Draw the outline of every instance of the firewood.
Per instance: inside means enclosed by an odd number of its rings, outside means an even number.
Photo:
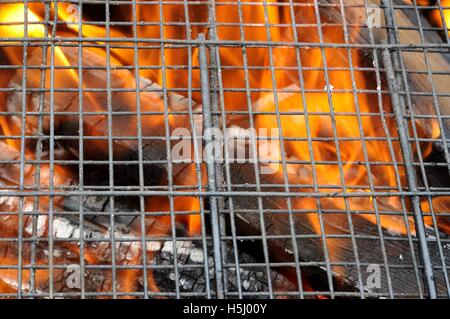
[[[400,52],[406,72],[412,105],[406,114],[414,112],[415,116],[431,115],[436,116],[438,112],[442,115],[450,114],[450,106],[449,99],[445,95],[450,93],[450,83],[445,79],[446,75],[429,75],[428,73],[450,74],[450,52],[445,49],[412,49],[393,50],[393,52]],[[421,10],[418,16],[415,11],[404,8],[395,8],[395,17],[397,25],[402,27],[398,32],[399,44],[411,46],[432,44],[437,45],[446,43],[439,32],[430,30],[431,26]],[[380,44],[389,42],[383,10],[381,6],[376,12],[369,12],[369,14],[380,14],[380,20],[381,26],[365,27],[359,28],[355,33],[355,28],[351,28],[351,43],[363,44]],[[442,119],[444,127],[440,128],[437,121],[423,118],[415,118],[419,133],[421,129],[427,136],[437,138],[440,134],[447,138],[450,130],[450,120]],[[355,21],[359,24],[367,24],[368,15],[363,2],[356,0],[345,1],[345,17],[348,25],[352,25]],[[327,19],[335,23],[342,21],[340,1],[334,0],[321,0],[322,4],[335,5],[328,6],[326,10],[321,10],[321,14]],[[423,29],[428,31],[423,33],[423,39],[419,31],[418,18]],[[393,0],[394,5],[404,5],[403,0]],[[377,51],[380,55],[378,64],[382,67],[381,51]],[[433,96],[433,85],[436,95],[436,103]],[[437,144],[441,150],[443,146],[441,142]],[[369,10],[374,10],[372,4]],[[374,40],[370,40],[373,33]],[[372,56],[369,51],[368,57]],[[426,68],[429,63],[429,69]]]
[[[62,214],[66,200],[64,196],[55,196],[54,200],[52,224],[54,245],[53,246],[53,264],[58,265],[69,265],[65,267],[56,267],[53,273],[54,287],[54,292],[61,293],[80,292],[80,258],[83,258],[86,265],[91,265],[111,264],[111,234],[110,227],[96,223],[88,218],[83,219],[83,228],[78,224],[78,220]],[[38,212],[34,221],[32,215],[35,198],[26,196],[23,200],[23,226],[22,237],[27,238],[34,236],[39,240],[35,242],[36,249],[35,264],[40,265],[48,265],[48,244],[46,240],[49,236],[49,197],[39,196]],[[7,268],[17,266],[18,251],[17,242],[13,241],[3,241],[0,245],[0,261],[2,265],[0,272],[0,281],[5,284],[0,293],[16,293],[18,288],[17,275],[17,270]],[[6,195],[0,197],[0,205],[2,212],[0,219],[0,236],[4,239],[13,239],[18,237],[19,205],[20,198]],[[141,263],[141,246],[139,238],[134,241],[123,241],[119,239],[133,237],[115,230],[116,244],[115,248],[116,265],[134,265]],[[87,291],[94,292],[106,292],[111,291],[112,278],[110,270],[104,270],[87,267],[84,274]],[[140,278],[134,269],[117,270],[117,279],[118,291],[124,293],[133,292]],[[48,293],[49,273],[47,269],[36,270],[35,281],[35,291],[39,293]],[[15,185],[7,179],[16,175],[17,166],[3,167],[0,171],[0,180],[10,186]],[[31,247],[30,243],[24,243],[22,249],[23,265],[29,265],[31,258]],[[63,175],[56,168],[55,177],[56,185],[61,186],[72,180],[69,176]],[[22,291],[30,292],[30,274],[28,270],[23,270]],[[48,187],[48,168],[44,164],[40,171],[44,182],[41,186],[40,191]],[[34,167],[28,166],[26,180],[27,185],[33,183],[30,179],[34,178]],[[3,154],[10,155],[10,159],[16,158],[17,154],[10,148],[2,146]],[[146,217],[149,231],[157,228],[158,220],[153,220],[153,226]],[[80,257],[80,248],[79,244],[81,235],[84,239],[84,255]],[[115,226],[120,229],[121,223]],[[137,224],[134,229],[138,228]]]
[[[79,248],[80,234],[84,237],[84,258],[86,264],[111,264],[111,237],[109,215],[93,215],[100,212],[108,212],[108,197],[94,196],[86,196],[81,204],[79,198],[74,196],[65,196],[63,192],[54,198],[53,234],[54,240],[54,265],[69,265],[67,269],[57,268],[54,273],[54,291],[58,293],[75,293],[80,291],[79,270]],[[204,269],[197,266],[203,264],[204,255],[202,250],[196,243],[177,241],[178,264],[186,266],[179,271],[181,292],[205,293],[206,286]],[[117,218],[115,234],[116,246],[116,265],[132,265],[141,264],[140,212],[136,212],[135,218]],[[24,237],[36,236],[42,240],[48,237],[48,198],[42,195],[39,199],[39,211],[35,230],[31,214],[34,197],[24,197]],[[5,143],[0,142],[0,158],[4,163],[0,168],[0,181],[10,186],[17,185],[20,172],[20,152]],[[17,236],[19,197],[1,196],[0,201],[2,211],[0,233],[1,238],[12,238]],[[170,249],[173,241],[148,241],[146,249],[149,263],[171,266],[174,262],[174,251]],[[90,292],[106,292],[111,290],[111,270],[92,269],[88,267],[85,271],[86,290]],[[244,292],[267,292],[267,280],[264,272],[241,270],[241,278]],[[118,270],[119,293],[142,291],[142,285],[137,283],[142,280],[142,271],[131,270]],[[150,289],[165,292],[174,292],[173,268],[159,268],[148,274],[157,284]],[[17,271],[4,268],[0,270],[0,281],[5,287],[0,286],[0,293],[16,293],[18,288]],[[0,260],[3,266],[14,266],[17,262],[17,243],[1,243],[0,248]],[[296,292],[295,286],[279,272],[271,271],[271,280],[279,291]],[[70,173],[55,164],[54,171],[55,188],[76,183]],[[167,230],[167,225],[162,225],[160,220],[147,215],[145,222],[150,236],[165,236],[165,233],[155,233],[155,230]],[[48,270],[38,270],[36,276],[36,290],[39,294],[48,292]],[[26,187],[35,186],[35,165],[26,164],[24,174]],[[46,265],[48,257],[44,252],[48,248],[46,242],[37,242],[37,265]],[[49,187],[49,166],[41,163],[41,182],[36,189],[43,190]],[[78,223],[80,219],[76,216],[57,214],[64,211],[78,211],[82,205],[84,211],[92,214],[85,216],[83,230]],[[236,272],[232,269],[228,272],[229,289],[237,293]],[[23,277],[22,288],[25,292],[30,290],[29,283],[30,275],[26,269]],[[22,255],[26,264],[30,262],[31,251],[29,245],[25,245]],[[256,262],[253,258],[240,250],[240,262]],[[125,211],[126,207],[116,203],[114,210],[118,213]],[[178,232],[183,232],[182,224],[177,224]],[[208,258],[212,259],[212,249],[208,248]],[[231,255],[231,248],[228,244],[228,249]],[[210,280],[213,286],[213,276]]]
[[[104,196],[83,196],[80,202],[80,196],[74,196],[67,194],[67,190],[73,189],[78,183],[76,179],[69,168],[57,164],[53,166],[53,191],[55,195],[52,199],[54,212],[78,212],[82,207],[86,215],[84,219],[87,228],[104,233],[108,232],[109,225],[103,221],[103,225],[95,220],[95,212],[101,212],[108,208],[107,204],[110,197]],[[12,191],[20,189],[18,183],[20,179],[21,161],[20,151],[4,142],[0,142],[0,187],[4,191]],[[37,215],[40,227],[36,230],[40,237],[47,236],[48,225],[47,220],[49,209],[50,196],[38,196],[38,201],[33,195],[23,197],[23,214],[24,236],[32,236],[32,214]],[[25,157],[23,186],[26,191],[50,191],[50,168],[49,164],[31,164],[32,158],[28,153]],[[0,206],[3,213],[0,217],[0,235],[7,237],[17,237],[18,230],[19,196],[0,196]],[[134,230],[140,229],[139,221],[136,217],[118,222],[118,229],[125,226]],[[117,199],[114,212],[129,211],[130,206]],[[78,223],[80,217],[70,214],[62,214],[57,216],[69,220],[73,223]],[[40,179],[36,181],[36,170],[38,165],[40,169]],[[154,219],[149,218],[148,227],[155,223]]]
[[[57,214],[59,212],[69,212],[80,211],[82,207],[86,213],[101,212],[108,208],[107,203],[109,198],[105,196],[84,196],[81,202],[79,196],[73,196],[65,192],[77,186],[77,181],[70,170],[62,166],[55,164],[53,168],[53,189],[54,195],[52,199],[54,212],[60,217],[64,219],[70,219],[73,224],[78,222],[78,215],[75,219],[69,214]],[[0,183],[3,192],[17,190],[20,177],[20,152],[13,147],[3,142],[0,142]],[[23,223],[26,237],[31,236],[32,214],[37,214],[39,227],[36,231],[39,237],[46,237],[48,229],[47,221],[49,209],[50,196],[39,196],[38,205],[35,204],[35,196],[24,196],[23,197]],[[0,195],[0,207],[4,213],[0,217],[0,235],[6,237],[17,237],[18,230],[19,202],[19,196]],[[39,181],[35,180],[37,164],[30,164],[32,159],[28,154],[25,158],[24,173],[24,181],[23,185],[25,192],[34,190],[45,191],[50,191],[50,165],[40,163],[40,176]],[[104,233],[108,232],[109,223],[100,223],[87,216],[84,220],[88,229]],[[119,228],[126,227],[136,232],[140,229],[139,220],[132,218],[118,223]],[[119,201],[115,208],[116,212],[129,210],[130,208]],[[154,219],[149,217],[147,226],[150,230],[152,225],[156,223]]]
[[[191,131],[188,101],[184,96],[174,93],[167,93],[167,111],[165,107],[162,87],[142,77],[136,78],[130,70],[121,68],[119,63],[112,58],[109,73],[106,68],[105,58],[98,51],[91,49],[82,49],[82,84],[78,79],[78,48],[68,47],[59,47],[55,49],[53,91],[51,91],[51,70],[47,71],[45,88],[40,88],[41,70],[29,68],[26,75],[27,85],[27,110],[27,112],[39,112],[39,92],[45,90],[43,112],[43,130],[48,133],[50,129],[50,106],[53,101],[54,122],[53,122],[55,133],[70,136],[78,136],[79,128],[79,115],[74,113],[79,113],[81,103],[83,114],[83,135],[91,137],[83,141],[85,155],[89,158],[108,158],[108,140],[110,133],[113,140],[113,154],[114,160],[138,158],[138,121],[136,84],[139,80],[139,95],[143,143],[143,159],[150,161],[162,161],[167,158],[166,143],[173,144],[165,136],[171,136],[175,128],[186,128]],[[22,103],[22,71],[18,71],[9,85],[17,90],[9,95],[7,105],[9,111],[20,112]],[[27,62],[28,66],[42,67],[42,50],[34,50]],[[27,115],[27,134],[36,134],[38,123],[38,116]],[[111,127],[109,127],[108,111],[116,112],[111,118]],[[201,110],[194,102],[191,107],[197,112]],[[82,102],[80,103],[78,90],[82,90]],[[166,118],[168,119],[169,130],[165,132]],[[174,170],[181,170],[184,166],[174,166]],[[156,166],[165,166],[160,162],[156,162]],[[200,113],[193,117],[198,120]],[[20,117],[14,117],[16,121],[20,121]],[[75,144],[71,149],[78,150]],[[51,61],[50,52],[47,61]],[[108,89],[111,94],[108,100]]]
[[[55,265],[68,265],[64,267],[54,267],[53,272],[53,291],[57,293],[79,293],[81,285],[79,263],[80,259],[78,254],[68,248],[67,246],[56,244],[54,248],[54,258],[53,260]],[[4,298],[6,293],[12,297],[17,296],[19,286],[17,269],[12,268],[18,266],[17,255],[17,244],[13,243],[7,243],[1,242],[0,247],[1,251],[0,256],[0,260],[2,267],[0,270],[0,298]],[[41,269],[35,270],[34,281],[34,285],[31,287],[31,275],[29,269],[22,269],[22,282],[21,287],[22,293],[26,293],[33,292],[39,294],[44,294],[49,293],[49,271],[45,268],[48,264],[48,259],[47,248],[42,244],[38,244],[35,250],[35,259],[34,266]],[[111,272],[99,269],[90,268],[85,270],[85,283],[86,291],[93,292],[106,292],[110,288],[111,276]],[[32,252],[29,245],[26,244],[22,252],[23,264],[29,266]],[[88,251],[90,245],[86,243],[86,251]]]
[[[411,253],[410,244],[407,237],[398,232],[406,230],[406,222],[401,215],[401,208],[389,207],[385,197],[369,199],[368,195],[348,199],[350,213],[338,211],[340,204],[345,200],[337,197],[332,190],[324,194],[316,201],[313,196],[291,197],[292,222],[297,238],[293,243],[288,208],[288,197],[283,196],[285,182],[282,171],[272,169],[280,165],[266,162],[274,159],[262,158],[258,150],[259,170],[273,173],[259,175],[260,188],[257,188],[254,163],[250,161],[243,163],[233,163],[230,168],[233,190],[245,192],[272,192],[275,196],[261,196],[259,203],[257,196],[233,196],[233,205],[235,212],[238,236],[262,236],[263,231],[268,237],[269,261],[294,262],[295,245],[297,245],[299,262],[306,262],[327,272],[325,257],[332,264],[329,270],[335,290],[350,290],[385,295],[389,294],[388,284],[383,255],[383,244],[385,250],[388,264],[392,265],[389,270],[394,294],[405,295],[417,295],[419,290],[413,265],[413,259],[420,265],[418,244],[415,238],[413,222],[409,217],[408,222],[410,229],[414,253]],[[302,164],[287,164],[287,174],[289,183],[291,192],[314,192],[312,188],[300,190]],[[437,246],[430,244],[431,261],[436,266],[440,266],[441,262]],[[442,271],[436,269],[435,278],[439,292],[445,294],[445,288]],[[352,230],[355,238],[360,264],[361,282],[359,278],[351,238]],[[377,201],[382,226],[379,232],[377,224],[373,223],[375,216],[373,201]],[[380,270],[380,286],[369,285],[375,268]],[[358,201],[365,201],[367,214],[357,211],[354,207],[358,207]],[[250,134],[241,129],[236,129],[235,136],[243,137]],[[245,152],[249,153],[250,142],[247,138],[247,144],[241,142],[239,147],[246,147]],[[277,141],[267,141],[274,144],[268,148],[279,148]],[[447,259],[450,255],[450,249],[445,249],[443,253]],[[323,221],[323,229],[319,227],[319,213]],[[389,222],[396,223],[397,227],[387,228]],[[387,212],[397,212],[398,216],[387,215]],[[379,240],[381,235],[385,236],[383,243]],[[441,238],[448,238],[445,234],[440,233]],[[261,225],[261,213],[265,224]],[[322,233],[327,239],[323,243]],[[328,253],[326,255],[324,244],[326,244]],[[233,137],[233,129],[228,134]],[[284,236],[281,239],[275,236]],[[352,226],[348,223],[350,218]],[[429,229],[431,235],[433,230]]]
[[[85,219],[83,228],[69,220],[66,216],[58,213],[63,211],[65,199],[62,191],[57,188],[63,186],[67,187],[77,182],[68,171],[55,164],[53,178],[56,196],[53,197],[53,215],[52,224],[54,244],[54,263],[59,265],[64,264],[71,265],[80,263],[80,249],[77,244],[82,236],[85,240],[83,260],[88,264],[100,264],[111,263],[111,233],[108,227]],[[36,263],[44,265],[48,263],[48,257],[45,253],[48,249],[48,244],[44,241],[49,235],[49,205],[50,197],[40,195],[36,206],[34,196],[24,196],[22,206],[18,196],[2,195],[0,199],[0,237],[4,239],[17,239],[19,234],[20,205],[22,208],[22,222],[23,228],[21,234],[25,239],[34,236],[39,240],[36,244]],[[13,186],[17,188],[20,174],[20,152],[6,143],[0,142],[0,160],[4,162],[0,168],[0,187],[4,191],[9,191]],[[3,267],[0,271],[0,281],[6,284],[0,293],[16,291],[18,287],[17,278],[17,270],[7,269],[8,264],[12,267],[17,264],[17,241],[3,241],[0,245],[0,260]],[[35,180],[36,166],[26,163],[24,173],[24,187],[43,191],[49,188],[50,175],[49,166],[45,164],[40,165],[40,179],[37,184]],[[135,242],[118,242],[116,249],[117,264],[134,264],[140,252],[140,244]],[[110,290],[111,279],[109,270],[100,275],[96,269],[88,269],[86,273],[87,286],[96,291]],[[54,272],[55,290],[60,291],[68,291],[79,290],[80,287],[71,286],[69,282],[73,276],[77,281],[76,274],[72,275],[70,269],[58,269]],[[37,270],[36,277],[36,289],[39,293],[48,291],[48,270]],[[25,242],[22,253],[24,264],[29,263],[31,254],[31,246]],[[22,286],[23,291],[29,291],[29,271],[24,271]],[[130,283],[122,282],[123,277],[119,277],[119,283],[126,287],[130,288]],[[120,233],[116,233],[117,238],[124,237]],[[126,272],[128,270],[121,270],[117,273]],[[88,241],[93,238],[100,241]]]

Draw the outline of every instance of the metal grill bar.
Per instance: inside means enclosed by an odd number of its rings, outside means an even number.
[[[388,79],[393,100],[393,106],[396,113],[396,120],[398,123],[399,134],[402,141],[402,151],[404,158],[407,171],[409,189],[413,190],[417,190],[417,185],[415,171],[412,165],[412,154],[407,141],[408,135],[405,124],[402,110],[405,109],[405,104],[402,98],[398,94],[398,87],[394,81],[395,75],[392,70],[394,70],[391,59],[385,50],[383,56],[388,75]],[[416,196],[412,198],[413,208],[415,215],[415,222],[417,227],[421,245],[421,257],[425,268],[426,282],[429,295],[433,299],[437,298],[436,288],[433,276],[433,266],[431,262],[428,247],[422,212],[420,206],[419,197]],[[391,1],[386,0],[384,3],[387,12],[386,17],[387,24],[393,32],[389,32],[388,36],[390,43],[398,43],[397,33],[395,32],[396,26],[393,6]],[[436,110],[438,115],[438,120],[440,117],[440,108],[438,100],[436,98],[436,93],[432,77],[431,78],[427,52],[425,48],[425,59],[427,66],[428,74],[428,78],[431,83]],[[447,163],[449,163],[448,154],[445,133],[442,136],[444,151]],[[392,59],[395,61],[397,70],[399,68],[401,57],[398,53],[394,51]],[[424,42],[424,36],[420,19],[418,19],[419,23],[419,29],[422,42]],[[396,78],[398,83],[403,83],[400,73]],[[439,122],[441,132],[445,132],[443,124]],[[445,258],[441,258],[441,259],[445,268]],[[447,278],[447,272],[444,270],[444,277]],[[415,12],[418,14],[417,5]],[[403,78],[404,83],[409,83]],[[414,110],[410,112],[414,115]],[[447,32],[446,36],[448,40]]]
[[[213,242],[215,271],[216,277],[216,284],[217,296],[220,300],[224,298],[223,276],[222,263],[222,250],[220,240],[220,229],[218,211],[218,198],[212,195],[209,200],[210,204]],[[209,78],[207,64],[206,47],[202,44],[199,48],[199,59],[201,76],[202,97],[204,116],[204,122],[205,130],[210,132],[213,127],[209,85]],[[213,154],[207,151],[206,164],[207,162],[208,182],[209,191],[215,192],[217,191],[216,178],[216,169],[215,165],[216,159]],[[206,148],[213,147],[216,142],[213,134],[206,134],[205,137]],[[199,34],[199,39],[204,40],[204,34]]]
[[[168,297],[241,298],[381,298],[449,298],[450,217],[449,152],[450,52],[448,27],[431,19],[430,12],[441,17],[450,9],[437,0],[423,6],[399,0],[234,1],[96,0],[21,1],[7,0],[0,4],[0,168],[0,296],[22,298]],[[183,144],[190,153],[181,159],[175,150]],[[244,151],[243,160],[236,157],[235,151]]]
[[[412,160],[409,148],[407,143],[406,130],[403,120],[403,115],[400,106],[400,102],[398,96],[398,90],[397,86],[394,82],[395,75],[394,77],[392,62],[389,54],[386,50],[383,54],[383,59],[387,72],[389,84],[391,88],[393,100],[393,106],[396,113],[396,117],[398,124],[399,134],[402,141],[402,151],[407,169],[408,181],[409,188],[414,192],[417,188],[413,168],[411,164]],[[412,200],[413,202],[413,208],[416,215],[415,220],[418,226],[418,232],[421,244],[422,252],[422,258],[425,266],[425,270],[429,294],[432,299],[436,299],[436,290],[433,278],[433,272],[425,236],[425,229],[423,223],[423,217],[420,209],[419,198],[415,195]]]

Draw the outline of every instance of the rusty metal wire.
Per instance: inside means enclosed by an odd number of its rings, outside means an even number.
[[[22,96],[19,109],[1,109],[0,117],[15,119],[20,131],[3,132],[3,140],[19,144],[18,158],[0,158],[1,169],[15,165],[20,172],[16,184],[1,184],[1,208],[8,199],[18,200],[16,210],[1,209],[0,216],[16,216],[18,224],[15,236],[1,235],[0,242],[13,245],[17,259],[12,265],[1,259],[0,278],[17,278],[17,291],[1,293],[2,297],[24,298],[163,297],[244,298],[251,297],[274,298],[404,297],[450,298],[449,267],[449,238],[440,227],[442,220],[449,219],[450,185],[449,125],[450,71],[436,64],[438,56],[450,65],[449,34],[446,25],[440,28],[429,23],[425,16],[426,10],[450,10],[439,1],[434,5],[418,6],[415,1],[240,1],[135,1],[82,0],[78,1],[6,1],[0,4],[24,4],[24,12],[37,5],[42,9],[42,21],[0,21],[0,30],[13,25],[24,26],[23,36],[0,33],[0,49],[21,49],[21,64],[10,63],[0,54],[0,74],[22,72],[20,87],[1,82],[0,94]],[[222,158],[208,152],[204,159],[195,132],[196,118],[201,117],[203,129],[222,129],[225,144],[234,119],[245,119],[245,129],[257,128],[256,117],[273,117],[282,156],[275,162],[281,169],[280,179],[263,179],[261,171],[265,164],[258,156],[258,143],[268,138],[250,135],[249,149],[253,150],[248,166],[253,175],[251,180],[235,180],[239,173],[224,146]],[[193,184],[175,182],[178,163],[171,156],[172,136],[170,117],[188,117],[193,148]],[[144,253],[132,263],[123,262],[122,247],[152,247],[156,244],[171,250],[172,257],[148,259]],[[311,94],[322,94],[330,107],[324,110],[305,107],[301,110],[282,109],[283,97],[297,94],[297,104],[307,105]],[[106,134],[94,137],[84,131],[84,120],[94,116],[106,118]],[[305,136],[289,136],[282,124],[290,116],[304,117]],[[139,5],[163,17],[169,7],[178,6],[177,18],[146,21],[137,15]],[[144,91],[161,95],[163,107],[159,112],[146,110],[139,97]],[[136,116],[135,136],[118,134],[113,123],[119,118]],[[136,110],[114,109],[115,97],[122,92],[135,92]],[[139,289],[124,292],[119,282],[126,270],[139,271]],[[78,88],[61,88],[55,81],[58,73],[73,70],[79,78]],[[114,88],[112,76],[117,70],[131,72],[136,80],[133,87]],[[78,96],[77,110],[55,111],[55,95]],[[147,136],[142,123],[157,116],[163,116],[164,135]],[[90,248],[102,244],[109,246],[107,262],[93,264],[86,257]],[[168,218],[170,226],[166,234],[147,235],[148,219]],[[311,169],[311,182],[293,183],[287,171],[296,165]],[[58,66],[56,53],[64,48],[76,49],[78,65]],[[104,71],[106,87],[84,87],[83,79],[88,71]],[[128,158],[115,159],[116,141],[135,142],[137,152]],[[86,94],[104,95],[105,110],[86,111],[83,99]],[[200,232],[193,234],[180,230],[178,221],[194,214],[199,216]],[[85,65],[84,49],[105,51],[104,66]],[[76,134],[67,134],[55,128],[57,117],[75,118]],[[348,184],[348,166],[364,170],[367,176],[367,184]],[[338,122],[345,117],[356,121],[356,136],[341,136]],[[317,216],[319,232],[302,231],[298,219],[313,214]],[[94,141],[107,145],[107,154],[100,159],[85,151],[85,144]],[[393,173],[393,185],[379,185],[373,172],[385,166]],[[62,242],[78,246],[78,256],[59,264]],[[151,159],[145,153],[150,141],[161,141],[166,156]],[[351,94],[355,109],[334,108],[335,94]],[[61,4],[70,4],[76,19],[67,23],[52,9]],[[72,184],[56,183],[57,166],[75,171]],[[328,136],[312,135],[311,125],[318,118],[330,123]],[[324,182],[317,167],[336,167],[338,184]],[[384,218],[403,221],[406,231],[402,235],[385,229]],[[391,157],[372,161],[368,145],[379,143]],[[198,198],[199,206],[192,210],[177,210],[177,200],[187,197]],[[329,144],[337,156],[317,159],[315,144]],[[61,289],[59,282],[66,279],[75,264],[78,287]],[[305,159],[288,157],[290,143],[304,143]],[[334,88],[333,77],[340,73],[351,75],[350,87]],[[171,109],[170,93],[187,97],[186,109]],[[256,97],[272,96],[273,110],[255,107]],[[376,119],[381,135],[367,135],[363,122]],[[318,50],[322,64],[313,66],[303,60],[310,50]],[[26,76],[37,69],[42,75],[39,87],[29,87]],[[167,200],[168,209],[148,210],[147,199]],[[324,87],[307,86],[308,77],[315,72],[322,74]],[[42,49],[42,63],[29,65],[29,49]],[[279,9],[293,18],[272,23],[268,13]],[[342,65],[326,65],[333,52],[346,52]],[[355,76],[360,73],[369,73],[374,82],[362,88]],[[326,29],[340,27],[344,40],[333,41]],[[145,76],[158,73],[158,86],[142,86]],[[61,236],[61,219],[75,226],[70,236]],[[187,254],[185,244],[195,247],[197,259],[179,262]],[[39,235],[39,215],[48,216],[46,236]],[[341,149],[353,145],[359,151],[357,159],[348,158]],[[297,86],[283,86],[281,74],[293,74]],[[432,123],[440,135],[423,135],[423,123]],[[83,35],[83,27],[103,28],[104,35]],[[361,111],[361,96],[370,96],[376,105]],[[123,51],[130,55],[129,62],[119,66],[112,63]],[[294,17],[303,10],[313,12],[314,23]],[[152,280],[159,276],[172,284],[154,289]],[[169,58],[172,51],[187,55],[187,64]],[[158,37],[144,37],[140,32],[148,27],[159,31]],[[39,109],[28,110],[28,94],[34,94]],[[93,290],[91,279],[108,281],[100,291]],[[161,57],[158,64],[146,63],[145,59],[156,51]],[[258,75],[267,74],[269,86],[256,86]],[[285,233],[276,231],[277,216],[283,216]],[[315,29],[317,42],[298,32]],[[370,63],[360,64],[355,57],[362,50]],[[27,182],[27,167],[33,167],[35,184]],[[42,27],[43,34],[32,36],[27,31],[34,26]],[[277,28],[288,34],[289,38],[272,39]],[[253,8],[261,10],[262,22],[248,14]],[[292,63],[279,62],[283,52],[292,54]],[[233,62],[224,58],[224,49],[239,57]],[[334,217],[343,222],[331,231],[328,224]],[[214,135],[203,137],[205,147],[216,142]],[[366,209],[354,209],[357,201],[369,201]],[[360,224],[363,215],[372,216],[375,223]],[[120,232],[133,223],[138,226],[135,233]],[[30,117],[38,123],[35,132],[28,131]],[[265,64],[256,64],[252,57],[264,54]],[[431,108],[417,112],[417,103],[429,103]],[[233,16],[228,19],[217,18],[228,8]],[[415,78],[423,79],[423,88],[410,84]],[[45,285],[38,281],[42,271],[48,271]],[[128,30],[128,36],[115,36],[115,29]],[[406,14],[412,23],[405,25],[398,15]],[[411,66],[409,56],[420,56],[418,63]],[[288,279],[289,285],[279,284],[278,275]],[[364,14],[358,20],[351,17],[354,10]],[[350,269],[347,278],[339,275],[340,269]],[[49,206],[41,212],[40,202],[47,200]],[[251,30],[262,34],[259,38],[248,36]],[[373,273],[381,278],[370,287]],[[195,286],[184,284],[194,275]],[[77,145],[62,157],[60,151]],[[232,96],[241,96],[238,107]],[[153,183],[162,174],[164,183]],[[223,39],[224,30],[234,35]],[[242,253],[252,255],[252,259],[244,259]],[[390,200],[398,206],[385,207]],[[72,30],[61,37],[63,28]],[[32,221],[27,232],[27,215]],[[377,25],[367,26],[375,17]],[[48,178],[48,185],[42,186],[43,178]],[[282,206],[270,206],[281,200]],[[193,15],[203,11],[203,18]],[[228,80],[235,71],[234,81]]]

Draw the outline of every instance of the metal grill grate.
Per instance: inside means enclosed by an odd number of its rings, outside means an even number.
[[[449,297],[450,161],[449,148],[450,62],[448,29],[436,16],[443,17],[448,8],[441,0],[428,4],[401,0],[245,1],[146,1],[142,0],[6,1],[0,3],[1,126],[3,134],[0,157],[0,291],[2,297],[23,298],[37,297],[68,298],[120,297],[293,298]]]

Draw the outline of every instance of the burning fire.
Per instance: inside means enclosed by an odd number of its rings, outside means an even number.
[[[384,85],[376,80],[375,75],[362,68],[369,62],[357,49],[306,47],[298,49],[292,46],[263,47],[259,46],[238,47],[222,46],[219,50],[224,91],[224,103],[227,111],[247,111],[250,106],[256,114],[253,121],[258,132],[275,130],[277,138],[283,136],[285,142],[272,142],[277,160],[282,160],[281,146],[288,161],[286,173],[280,163],[271,164],[275,171],[271,179],[276,183],[283,183],[285,173],[290,184],[303,185],[303,190],[331,194],[336,192],[357,193],[373,192],[378,186],[397,191],[406,184],[403,166],[396,169],[392,163],[401,161],[399,142],[394,141],[391,148],[386,140],[397,137],[396,125],[391,117],[383,117],[384,112],[392,113],[389,99],[380,93]],[[145,39],[196,39],[199,33],[206,33],[207,11],[204,5],[189,4],[187,16],[192,24],[190,30],[186,28],[185,6],[178,4],[164,6],[160,17],[160,6],[141,4],[138,0],[136,21],[130,16],[128,21],[146,23],[135,27],[114,26],[108,27],[77,22],[80,18],[78,9],[66,3],[52,6],[52,20],[56,16],[67,24],[58,25],[55,36],[59,39],[82,36],[91,47],[82,51],[83,65],[105,69],[107,56],[114,88],[136,88],[136,74],[119,67],[139,65],[139,78],[146,86],[159,85],[171,90],[181,88],[180,95],[187,97],[187,88],[193,88],[192,100],[197,107],[201,104],[199,76],[196,47],[161,46],[152,42],[138,44],[137,55],[128,42],[114,41],[106,53],[101,37],[124,39],[136,36]],[[303,6],[286,6],[270,0],[267,7],[246,1],[234,4],[223,1],[216,1],[217,37],[225,41],[262,41],[319,43],[321,35],[326,42],[346,43],[343,26],[324,26],[320,35],[315,27],[316,17],[313,1],[302,1]],[[374,205],[378,207],[382,227],[396,234],[406,234],[409,226],[414,233],[412,220],[382,212],[402,212],[399,197],[354,196],[346,200],[329,196],[318,200],[300,197],[293,200],[295,208],[310,210],[309,217],[317,235],[322,232],[316,211],[322,209],[361,211],[362,216],[373,224],[377,223]],[[82,88],[84,112],[108,112],[105,96],[91,89],[106,89],[106,71],[83,72],[82,84],[79,77],[77,50],[55,45],[53,63],[57,66],[53,84],[55,89]],[[2,4],[0,8],[0,32],[13,38],[32,37],[37,41],[53,33],[42,24],[44,12],[42,5]],[[191,235],[199,234],[202,229],[200,197],[180,196],[170,200],[162,197],[149,197],[145,200],[147,212],[177,212],[177,222],[184,224]],[[141,110],[158,114],[141,118],[144,136],[165,136],[165,124],[172,130],[180,126],[191,127],[184,116],[170,114],[167,124],[164,116],[165,106],[162,97],[154,93],[143,94]],[[197,168],[194,164],[174,164],[173,184],[189,191],[198,189]],[[85,136],[105,136],[106,114],[85,116],[84,130]],[[2,48],[11,65],[22,65],[24,47],[2,42]],[[0,123],[4,136],[21,136],[21,123],[10,116],[1,116]],[[136,94],[123,92],[113,96],[121,105],[117,111],[137,111]],[[85,145],[93,157],[108,158],[107,140],[86,140]],[[140,270],[120,270],[122,291],[133,291]],[[148,231],[151,237],[171,233],[171,219],[168,213],[158,219],[158,228]],[[114,130],[114,135],[137,136],[137,116],[128,116],[128,122],[121,124],[121,131]],[[418,128],[422,138],[435,138],[441,135],[436,121],[429,121]],[[41,66],[44,53],[35,45],[27,49],[28,65]],[[16,289],[8,284],[18,273],[0,272],[0,290],[6,292]],[[66,105],[64,111],[73,111],[66,92],[55,91],[53,96],[55,105]],[[40,87],[41,70],[29,69],[26,80],[28,87]],[[228,118],[229,122],[245,129],[250,126],[249,117],[236,115]],[[2,77],[2,87],[7,87],[12,79],[23,79],[22,69]],[[97,249],[87,247],[84,258],[94,263],[101,263]],[[69,117],[55,118],[54,128],[58,130],[79,118]],[[12,224],[0,224],[2,237],[9,232],[18,232],[17,217]],[[27,119],[27,132],[35,135],[38,125],[37,118]],[[126,263],[140,264],[142,247],[136,247],[137,252]],[[448,211],[448,197],[437,200],[439,211]],[[5,254],[0,264],[15,264],[17,256]],[[55,176],[73,176],[65,167],[56,167]],[[20,140],[6,139],[7,146],[20,151]],[[425,158],[432,150],[429,142],[420,150]],[[205,187],[205,168],[202,164],[200,186]],[[64,248],[79,254],[77,246],[69,244]],[[2,109],[12,102],[2,95]],[[235,88],[254,88],[250,95]],[[50,87],[50,71],[46,71],[46,88]],[[31,146],[27,144],[27,157],[33,154]],[[44,129],[49,130],[50,122],[44,120]],[[43,272],[41,282],[47,281],[48,274]],[[155,282],[148,282],[151,288],[157,290]],[[443,229],[448,232],[449,226],[442,221]],[[249,25],[241,29],[237,26],[243,22]],[[423,209],[428,212],[430,208],[424,201]],[[168,185],[167,175],[160,185]],[[26,33],[24,26],[25,19],[29,22]],[[300,62],[302,67],[300,76],[297,68]],[[427,217],[427,223],[433,226],[433,221]],[[191,64],[192,70],[182,67]],[[302,95],[300,87],[308,91]],[[31,98],[27,105],[34,103]]]
[[[420,0],[416,2],[420,5],[425,6],[438,6],[438,3],[443,8],[442,12],[438,9],[436,9],[430,10],[429,14],[429,18],[432,24],[441,28],[443,28],[445,22],[446,27],[450,29],[450,1],[448,0],[440,0],[439,2],[435,0]]]

